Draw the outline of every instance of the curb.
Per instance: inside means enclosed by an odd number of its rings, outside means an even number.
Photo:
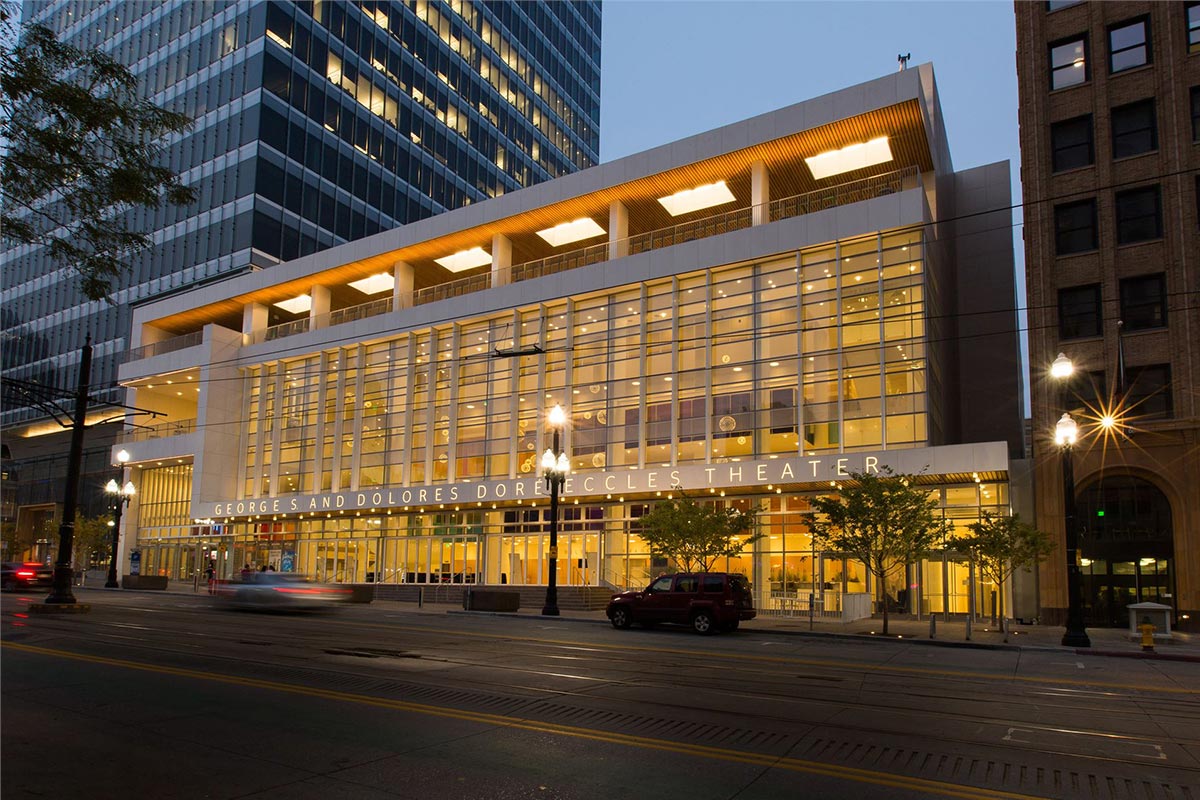
[[[1172,661],[1195,663],[1200,663],[1200,655],[1195,655],[1139,651],[1117,651],[1082,649],[1075,649],[1074,654],[1082,656],[1090,656]]]

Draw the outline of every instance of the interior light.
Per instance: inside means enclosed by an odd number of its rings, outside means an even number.
[[[312,303],[312,299],[310,295],[306,294],[302,294],[296,297],[275,303],[275,306],[291,313],[302,313],[307,312],[311,309]]]
[[[814,177],[818,180],[894,160],[887,137],[883,136],[861,143],[851,145],[835,150],[828,151],[804,159]]]
[[[480,247],[477,247],[458,252],[446,257],[435,259],[436,263],[455,273],[487,265],[492,263],[492,257]]]
[[[349,286],[367,295],[373,295],[392,290],[395,284],[395,279],[393,275],[387,272],[383,272],[355,281],[349,282]]]
[[[592,219],[587,216],[570,222],[562,223],[549,228],[537,231],[537,235],[554,247],[603,235],[607,232]]]
[[[673,216],[675,216],[718,205],[733,202],[735,198],[723,180],[714,183],[698,186],[692,189],[681,191],[667,197],[659,198],[658,202]]]

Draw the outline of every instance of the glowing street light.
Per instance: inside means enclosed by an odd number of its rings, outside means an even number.
[[[1066,384],[1075,371],[1070,359],[1061,352],[1050,368],[1050,374],[1060,381],[1060,405],[1065,411],[1055,425],[1054,438],[1061,454],[1067,574],[1068,612],[1062,645],[1072,647],[1090,647],[1091,643],[1084,626],[1081,597],[1081,571],[1078,554],[1077,508],[1073,470],[1073,447],[1079,435],[1079,426],[1066,410],[1067,404]]]
[[[541,614],[551,616],[558,616],[560,612],[557,603],[557,555],[558,505],[559,495],[570,468],[569,458],[560,449],[560,433],[565,423],[566,417],[561,405],[556,404],[549,414],[548,419],[552,432],[552,446],[543,453],[541,461],[542,473],[550,493],[550,522],[549,569],[546,600]]]
[[[122,486],[119,480],[124,478],[125,464],[130,460],[130,454],[123,449],[116,454],[120,471],[117,479],[110,479],[105,487],[105,492],[114,498],[115,504],[112,523],[112,536],[110,561],[105,588],[119,588],[117,577],[117,556],[120,534],[120,524],[123,509],[137,492],[132,481],[126,481]]]

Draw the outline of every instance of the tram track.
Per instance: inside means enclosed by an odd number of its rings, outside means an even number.
[[[560,689],[525,680],[493,680],[491,692],[449,689],[435,678],[407,672],[402,680],[382,673],[389,660],[407,655],[456,668],[544,676],[547,669],[498,663],[494,651],[445,657],[378,647],[377,624],[339,618],[337,628],[367,628],[362,634],[344,636],[332,657],[328,634],[306,634],[303,625],[288,625],[281,643],[248,642],[238,631],[204,634],[206,647],[179,647],[177,643],[130,641],[127,633],[165,634],[179,629],[169,615],[154,616],[156,626],[120,624],[123,651],[134,649],[160,657],[199,659],[226,673],[235,665],[238,672],[289,678],[308,685],[329,686],[391,697],[423,698],[455,708],[492,710],[521,719],[578,720],[617,731],[659,730],[662,735],[691,739],[735,739],[771,743],[770,750],[820,749],[824,756],[845,762],[856,758],[856,739],[903,738],[894,731],[833,719],[833,712],[822,721],[799,722],[791,716],[742,710],[735,714],[714,704],[697,708],[697,692],[703,690],[722,697],[767,704],[822,704],[843,715],[848,711],[866,715],[880,712],[878,702],[785,695],[777,691],[719,685],[704,680],[683,687],[691,692],[688,704],[639,700],[637,715],[621,710],[629,705],[623,699],[597,694],[594,687],[583,690]],[[1031,753],[1072,758],[1094,766],[1147,768],[1146,759],[1089,753],[1020,741],[1020,737],[991,742],[925,730],[923,754],[899,741],[883,749],[908,763],[944,763],[943,758],[967,759],[969,750],[985,749],[993,762],[1019,771]],[[1039,725],[1016,717],[987,718],[988,725],[1022,731],[1105,739],[1139,746],[1155,742],[1152,737],[1121,734],[1108,730]],[[585,656],[625,670],[639,661],[611,646],[511,637],[554,650],[587,651]],[[644,692],[680,688],[678,676],[642,671],[632,678],[597,677],[595,686]],[[1189,764],[1154,765],[1177,776],[1181,786],[1200,782],[1200,768]],[[442,628],[386,626],[395,633],[425,632],[434,637],[456,636]],[[941,721],[980,722],[977,715],[939,710],[937,716]],[[955,701],[943,691],[912,693],[907,696]],[[786,678],[779,671],[759,667],[751,670],[757,676]],[[1171,738],[1171,743],[1182,748],[1199,746],[1199,740]],[[57,635],[78,640],[70,626],[55,626]],[[312,652],[339,659],[339,663],[313,662]],[[897,714],[913,714],[911,706],[897,706],[886,709]],[[457,638],[479,643],[477,634],[460,631]],[[732,655],[696,651],[693,656],[728,657]],[[252,657],[244,650],[248,644],[262,644]],[[862,665],[865,672],[886,669],[886,665]],[[771,661],[782,668],[790,666],[785,656]],[[501,645],[510,638],[501,636],[484,640]],[[1078,705],[1061,704],[1056,708],[1080,712]],[[656,663],[660,671],[680,664]],[[979,680],[995,681],[996,676],[981,674]],[[1178,714],[1179,723],[1196,717]],[[269,652],[278,653],[278,658],[258,657]],[[358,658],[352,668],[346,658]],[[978,693],[968,699],[979,704]],[[376,637],[373,645],[362,638]],[[698,715],[708,720],[686,719]]]

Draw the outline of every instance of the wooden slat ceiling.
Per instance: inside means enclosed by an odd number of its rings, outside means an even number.
[[[553,248],[536,235],[536,231],[588,215],[607,230],[609,203],[621,200],[628,209],[631,236],[750,205],[750,165],[756,161],[765,161],[770,175],[770,197],[779,199],[915,165],[923,172],[933,168],[919,104],[912,100],[629,182],[409,246],[182,313],[155,322],[156,326],[175,333],[190,332],[211,321],[240,328],[243,306],[249,302],[272,303],[308,292],[314,283],[335,288],[334,308],[364,302],[370,299],[351,290],[346,302],[338,302],[343,287],[350,281],[390,269],[398,260],[413,264],[417,289],[461,278],[470,273],[453,274],[432,260],[479,245],[489,251],[493,234],[504,234],[513,242],[513,265],[603,242],[603,237]],[[803,158],[880,136],[888,136],[893,156],[892,162],[815,182]],[[725,179],[737,202],[672,218],[656,200],[687,188]],[[472,272],[487,272],[487,266]]]

